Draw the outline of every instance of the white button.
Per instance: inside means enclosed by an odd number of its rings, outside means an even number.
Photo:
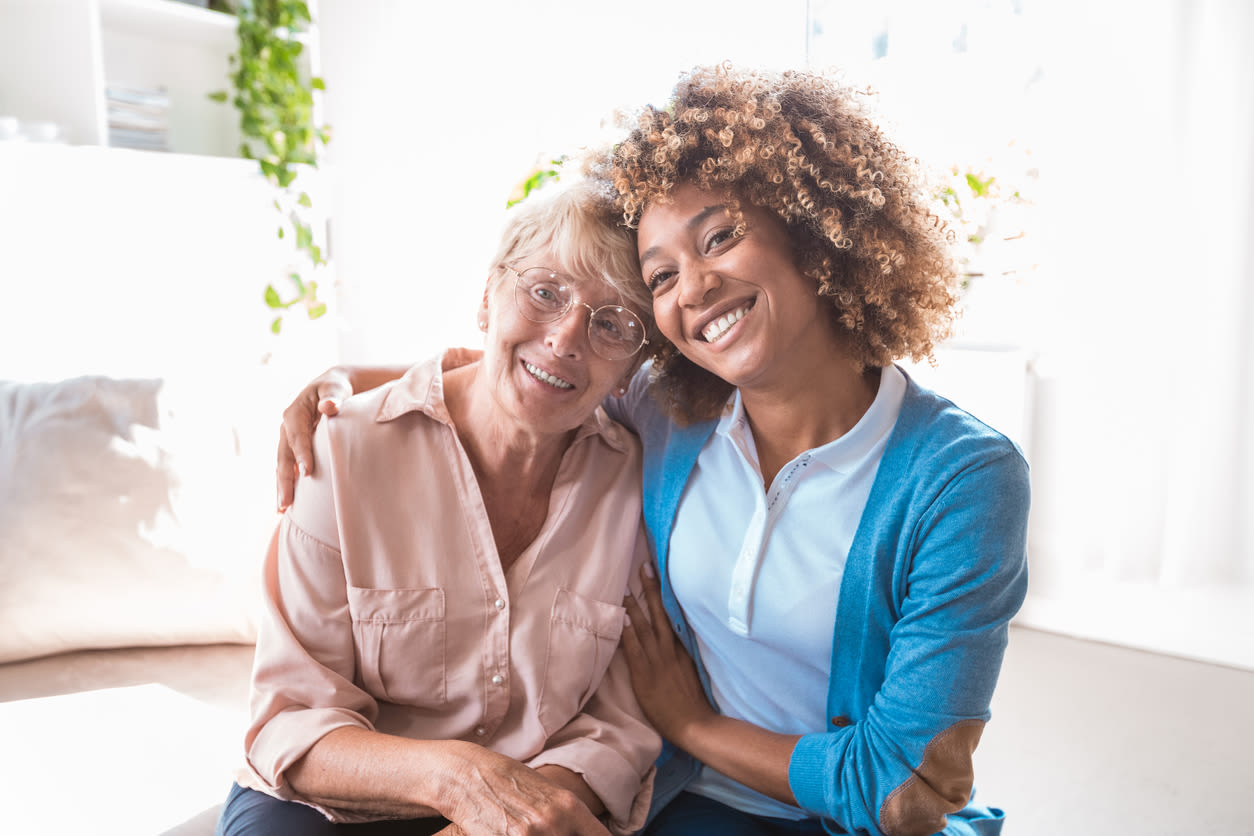
[[[491,677],[491,684],[500,686],[504,682],[504,678],[501,674],[496,674]]]
[[[494,601],[494,606],[499,610],[503,610],[506,606],[504,599],[499,598]]]
[[[478,726],[474,731],[476,735],[481,737],[486,734],[486,728],[482,726]]]

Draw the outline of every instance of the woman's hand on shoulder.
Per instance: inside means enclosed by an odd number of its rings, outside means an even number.
[[[475,747],[475,753],[454,770],[457,797],[441,809],[452,824],[439,832],[439,836],[494,836],[499,833],[514,836],[609,836],[609,832],[575,793],[546,778],[538,772],[510,758],[480,747]]]
[[[279,432],[276,473],[277,503],[279,511],[285,510],[293,501],[296,481],[299,475],[313,472],[314,462],[312,447],[313,433],[322,415],[332,416],[337,415],[342,401],[353,393],[349,368],[336,366],[328,369],[304,387],[284,412]]]
[[[355,393],[367,391],[402,376],[409,366],[335,366],[322,373],[305,386],[284,412],[278,447],[276,477],[278,510],[285,510],[293,501],[296,481],[299,475],[313,472],[314,462],[312,437],[321,416],[336,416],[343,400]]]

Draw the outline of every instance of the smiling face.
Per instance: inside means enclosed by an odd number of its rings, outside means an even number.
[[[514,273],[506,271],[490,280],[485,292],[481,316],[486,315],[487,328],[480,380],[488,386],[491,400],[500,416],[525,432],[540,435],[566,432],[579,427],[603,400],[628,380],[640,362],[641,354],[621,360],[607,360],[593,351],[588,336],[588,309],[580,301],[594,308],[621,303],[621,293],[601,279],[580,279],[577,273],[563,266],[553,251],[545,248],[523,257],[517,267],[545,266],[576,278],[575,304],[561,319],[546,323],[533,322],[521,315],[514,300]]]
[[[742,389],[785,389],[790,386],[805,386],[816,363],[825,363],[842,354],[841,343],[827,304],[818,297],[815,282],[797,270],[785,226],[774,214],[742,201],[743,226],[738,231],[725,194],[682,183],[671,192],[672,202],[649,205],[643,213],[637,230],[642,273],[653,294],[653,310],[659,328],[688,359]]]

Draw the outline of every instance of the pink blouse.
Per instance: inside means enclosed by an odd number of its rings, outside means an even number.
[[[628,834],[644,825],[660,738],[647,724],[631,692],[625,661],[617,647],[625,616],[621,602],[648,553],[640,512],[640,453],[637,439],[599,410],[580,427],[559,468],[543,530],[506,573],[502,569],[477,483],[444,404],[442,372],[478,360],[479,352],[454,350],[413,368],[398,382],[347,400],[336,419],[322,421],[315,435],[315,473],[300,482],[295,502],[284,517],[265,569],[266,603],[257,647],[251,700],[252,722],[244,741],[254,786],[284,799],[302,800],[286,782],[283,773],[328,732],[352,725],[416,739],[460,739],[475,742],[532,767],[554,763],[580,774],[607,807],[610,829]],[[357,821],[367,816],[320,808],[334,820]]]

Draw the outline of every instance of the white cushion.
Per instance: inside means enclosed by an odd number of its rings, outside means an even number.
[[[158,380],[119,380],[103,377],[82,377],[54,383],[0,382],[0,662],[84,648],[254,641],[259,587],[259,567],[269,535],[277,521],[273,497],[273,447],[265,454],[247,448],[245,434],[223,417],[212,402]]]

